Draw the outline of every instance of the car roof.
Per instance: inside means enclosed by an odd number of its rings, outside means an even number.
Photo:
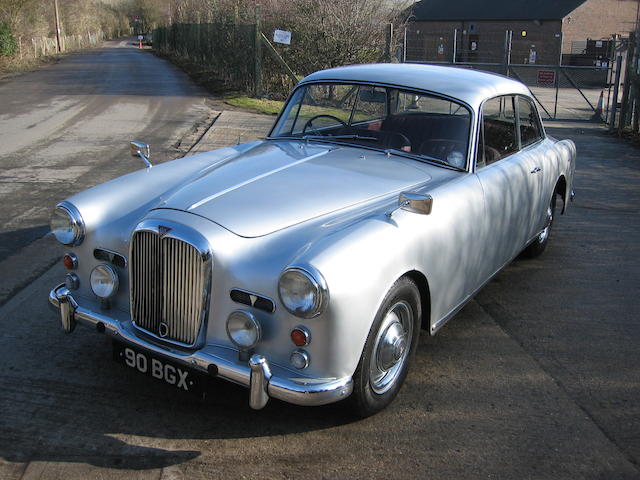
[[[454,67],[403,63],[404,64],[368,64],[339,67],[316,72],[304,78],[299,84],[317,81],[346,81],[373,82],[428,91],[441,94],[461,100],[477,110],[482,102],[486,99],[500,95],[513,94],[531,95],[529,89],[521,83],[501,75],[463,68]]]

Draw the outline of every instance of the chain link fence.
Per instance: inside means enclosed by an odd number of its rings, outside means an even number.
[[[255,63],[256,51],[255,47],[256,25],[209,23],[199,23],[195,24],[174,24],[169,27],[156,29],[153,33],[153,47],[162,54],[172,57],[177,57],[189,63],[189,68],[196,76],[210,84],[217,85],[219,89],[228,89],[242,91],[253,91],[255,84]]]
[[[550,34],[542,32],[512,31],[495,26],[482,25],[482,37],[472,29],[428,29],[423,25],[416,24],[405,30],[404,49],[404,62],[438,64],[483,70],[515,78],[528,86],[536,98],[543,116],[556,119],[603,120],[607,118],[610,100],[614,43],[607,41],[590,41],[574,45],[571,54],[562,55],[563,44],[562,33]]]
[[[290,28],[292,41],[290,45],[271,42],[273,33],[279,25],[275,21],[260,22],[255,24],[233,24],[213,23],[177,24],[153,30],[153,48],[182,66],[193,76],[214,90],[221,91],[230,90],[262,95],[267,91],[269,97],[285,99],[294,83],[292,78],[300,78],[314,71],[343,64],[342,62],[331,63],[330,50],[332,44],[328,43],[322,32],[307,32]],[[376,31],[376,43],[357,47],[361,50],[355,59],[348,63],[363,63],[387,60],[395,52],[388,24],[382,24]]]

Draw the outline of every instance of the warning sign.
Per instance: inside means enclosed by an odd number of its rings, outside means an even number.
[[[555,84],[556,80],[556,72],[553,70],[538,70],[537,75],[537,84],[543,84],[550,85]]]

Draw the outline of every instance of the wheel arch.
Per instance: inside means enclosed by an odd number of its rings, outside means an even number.
[[[564,214],[566,210],[569,196],[567,189],[567,183],[566,179],[564,175],[560,175],[557,181],[555,186],[554,193],[560,195],[563,201],[563,206],[560,214]]]
[[[413,270],[408,272],[404,275],[414,281],[419,290],[421,303],[421,328],[424,330],[430,331],[431,304],[430,297],[430,287],[426,276],[421,271]]]

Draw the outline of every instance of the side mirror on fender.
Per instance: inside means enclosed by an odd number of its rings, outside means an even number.
[[[414,213],[425,215],[429,215],[431,212],[433,203],[433,199],[430,195],[413,193],[414,192],[402,192],[399,196],[399,207],[404,210]]]
[[[147,167],[151,167],[152,165],[149,160],[150,156],[150,146],[142,142],[136,141],[130,141],[130,147],[131,155],[134,157],[140,157],[143,161]]]

